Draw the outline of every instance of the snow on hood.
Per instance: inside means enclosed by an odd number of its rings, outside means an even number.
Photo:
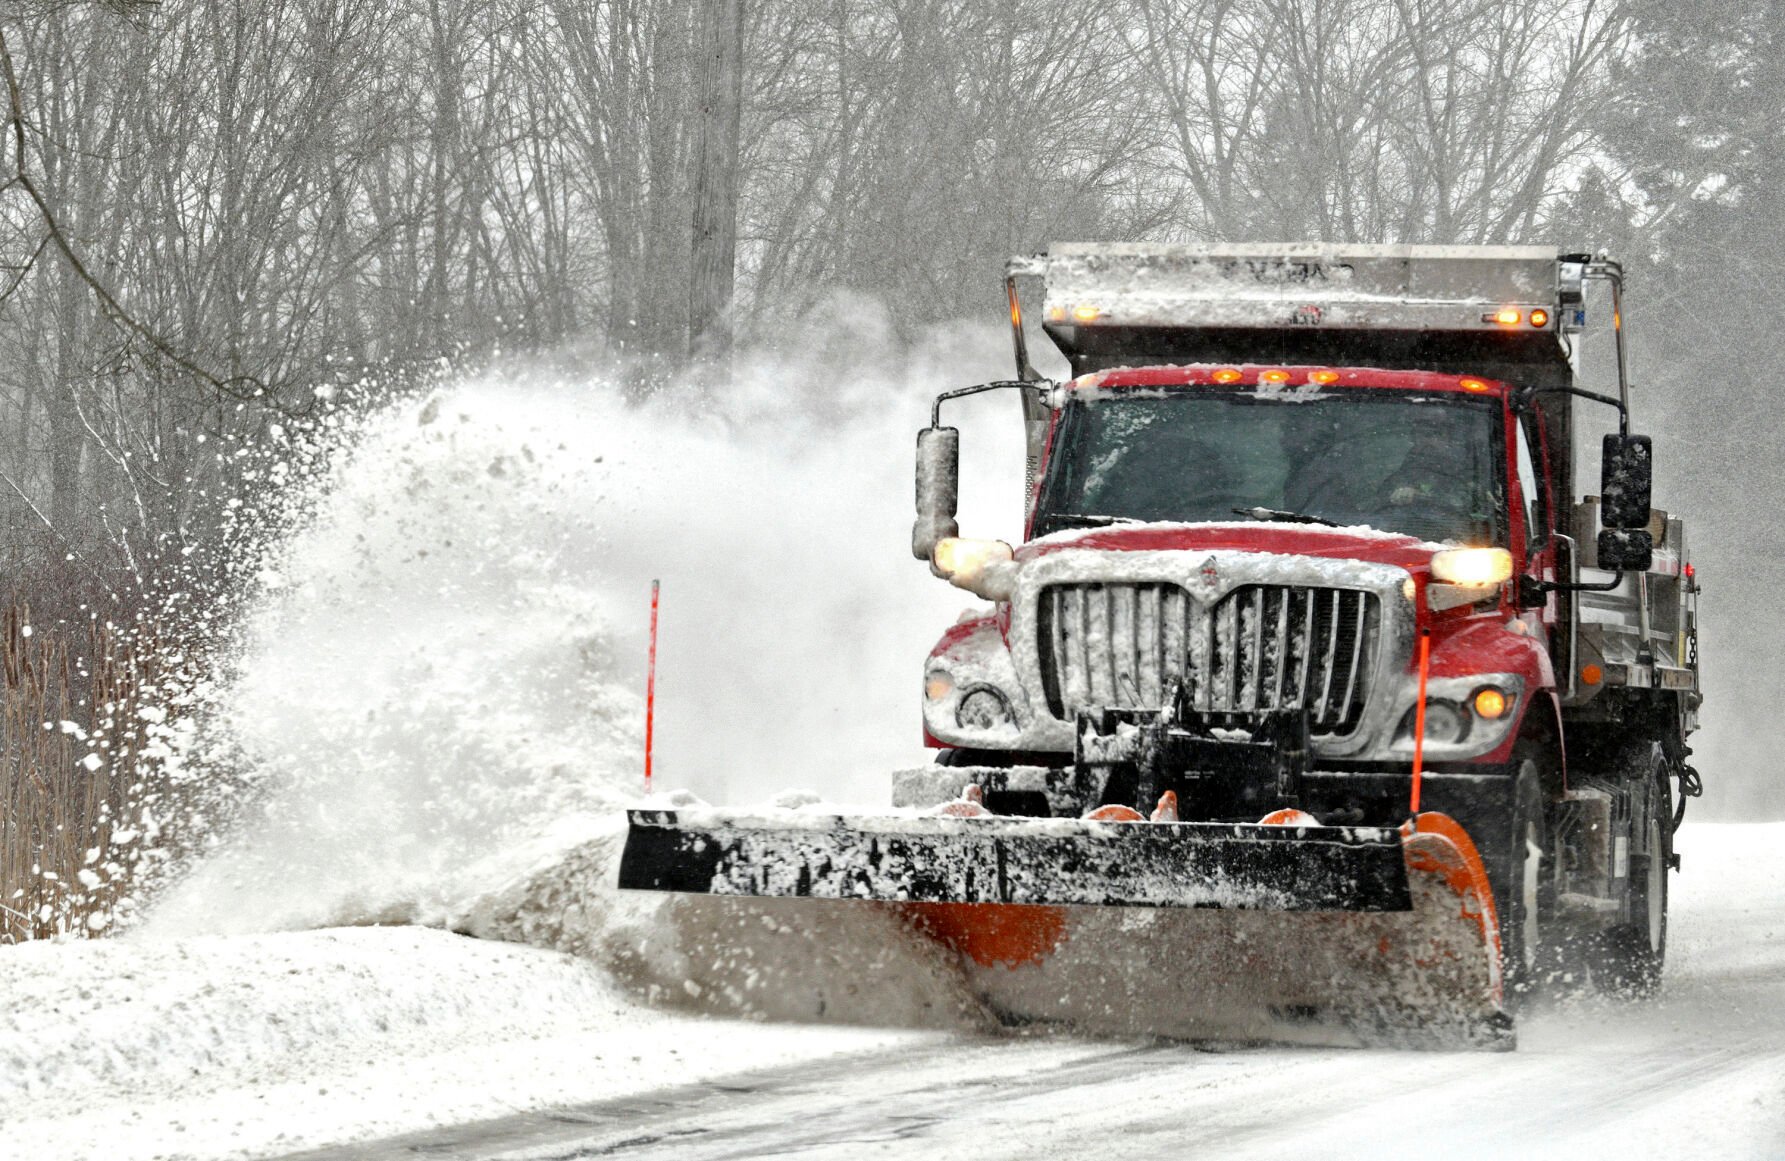
[[[1015,551],[1019,562],[1070,549],[1110,551],[1233,550],[1272,554],[1354,559],[1411,568],[1428,564],[1431,554],[1447,546],[1426,541],[1404,534],[1384,531],[1365,525],[1334,527],[1312,524],[1275,523],[1251,520],[1191,523],[1151,522],[1065,530],[1029,541]]]

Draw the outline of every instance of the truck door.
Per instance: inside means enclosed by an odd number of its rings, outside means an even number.
[[[1519,413],[1515,425],[1515,453],[1521,509],[1525,531],[1524,574],[1543,581],[1555,581],[1557,569],[1557,548],[1552,516],[1553,504],[1550,490],[1546,485],[1547,473],[1540,471],[1541,436],[1536,432],[1537,416],[1532,410]],[[1545,635],[1558,674],[1566,671],[1560,667],[1569,660],[1558,654],[1566,645],[1557,629],[1557,597],[1552,593],[1540,610],[1523,610],[1520,615],[1532,629]]]

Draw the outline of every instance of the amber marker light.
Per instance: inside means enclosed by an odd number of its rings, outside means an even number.
[[[1603,672],[1600,666],[1593,664],[1588,664],[1581,669],[1581,679],[1586,685],[1595,686],[1601,684],[1603,677]]]
[[[1291,377],[1288,371],[1279,369],[1271,369],[1261,373],[1259,378],[1262,383],[1285,384],[1289,383]]]
[[[1214,383],[1229,384],[1238,382],[1242,378],[1242,374],[1237,368],[1225,367],[1212,371],[1211,378]]]
[[[1528,319],[1529,323],[1532,327],[1541,328],[1547,326],[1550,317],[1548,311],[1541,309],[1533,309],[1530,313]]]
[[[1505,326],[1517,326],[1522,320],[1522,313],[1515,309],[1503,308],[1488,316],[1487,320]]]
[[[1503,691],[1494,687],[1486,687],[1476,692],[1473,701],[1474,710],[1482,719],[1495,720],[1503,716],[1508,707],[1508,700]]]
[[[1047,319],[1051,322],[1064,322],[1067,317],[1067,312],[1065,307],[1060,305],[1054,305],[1047,308]]]
[[[1464,378],[1459,381],[1459,386],[1464,390],[1473,393],[1482,393],[1489,390],[1488,384],[1482,380],[1471,378]]]
[[[1101,309],[1095,305],[1081,304],[1072,308],[1071,315],[1076,322],[1088,323],[1097,321],[1102,315]]]
[[[1337,371],[1329,370],[1315,370],[1310,373],[1309,378],[1311,382],[1320,385],[1332,385],[1339,381],[1340,375]]]

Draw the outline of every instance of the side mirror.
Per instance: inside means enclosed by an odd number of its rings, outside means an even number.
[[[1653,548],[1652,536],[1646,529],[1606,528],[1599,533],[1597,539],[1597,564],[1599,568],[1617,571],[1644,572],[1651,568]]]
[[[1652,440],[1648,436],[1607,434],[1604,438],[1602,456],[1601,523],[1604,528],[1625,530],[1646,529],[1651,519]]]
[[[912,548],[915,558],[929,561],[936,543],[944,538],[958,536],[959,530],[956,519],[959,469],[959,429],[944,427],[932,427],[919,431],[917,438],[916,473],[916,517],[913,528]]]

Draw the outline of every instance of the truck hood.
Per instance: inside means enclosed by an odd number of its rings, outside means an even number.
[[[1022,545],[1014,555],[1019,563],[1066,550],[1092,550],[1118,552],[1195,551],[1223,550],[1366,561],[1417,570],[1428,565],[1432,554],[1445,546],[1367,527],[1330,528],[1320,525],[1240,521],[1192,524],[1162,523],[1130,524],[1058,532]]]

